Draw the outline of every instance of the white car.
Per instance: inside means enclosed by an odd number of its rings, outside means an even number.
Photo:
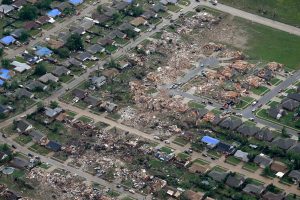
[[[251,112],[256,112],[257,109],[255,108],[251,110],[253,111]]]
[[[250,121],[254,121],[254,118],[249,118]]]

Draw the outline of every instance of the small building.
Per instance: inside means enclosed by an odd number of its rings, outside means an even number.
[[[59,78],[50,73],[47,73],[45,74],[38,79],[39,81],[45,84],[49,82],[50,81],[54,82],[58,82],[59,80]]]
[[[54,70],[53,69],[52,74],[58,77],[65,76],[63,75],[68,75],[72,72],[70,70],[62,66],[56,66]]]
[[[93,13],[92,15],[92,19],[94,19],[94,22],[97,24],[103,24],[111,19],[110,18],[110,17],[107,16],[103,14]]]
[[[145,12],[141,15],[144,19],[148,20],[152,18],[157,18],[158,16],[158,14],[151,10],[149,10]]]
[[[108,37],[111,39],[120,38],[124,38],[122,39],[126,38],[127,35],[119,30],[115,30],[111,32],[110,33]]]
[[[297,143],[297,141],[293,139],[289,138],[278,138],[276,139],[271,143],[272,145],[280,148],[280,149],[287,150]]]
[[[60,151],[62,146],[57,142],[51,140],[44,146],[47,148],[55,152],[56,152]]]
[[[126,9],[129,5],[129,3],[124,1],[122,1],[117,3],[113,6],[116,10],[121,11],[122,11]]]
[[[63,109],[59,107],[54,108],[54,109],[47,107],[45,107],[45,111],[44,112],[47,117],[52,118],[56,117],[56,116],[62,112],[63,112]]]
[[[243,176],[237,175],[229,175],[227,178],[226,182],[224,183],[230,187],[235,188],[240,188],[245,181],[245,178]]]
[[[0,41],[3,45],[8,46],[15,43],[16,41],[16,39],[12,36],[4,36]]]
[[[68,59],[65,63],[62,64],[66,67],[72,67],[72,66],[76,67],[80,67],[80,69],[83,65],[83,63],[79,61],[74,58],[72,58]]]
[[[29,91],[34,91],[38,89],[45,91],[47,89],[47,85],[44,84],[38,81],[31,81],[30,83],[25,86]]]
[[[159,3],[157,3],[154,5],[153,6],[151,9],[155,12],[157,13],[162,12],[166,12],[167,10],[167,6],[166,8],[163,4]]]
[[[23,24],[23,28],[27,31],[33,30],[39,28],[40,26],[41,25],[34,21],[28,21]]]
[[[135,27],[130,24],[126,22],[125,22],[119,26],[118,29],[121,31],[125,31],[130,30],[134,31]]]
[[[216,147],[216,150],[224,154],[229,155],[233,154],[236,150],[235,146],[228,144],[224,142],[219,142]]]
[[[22,120],[18,120],[16,123],[16,130],[20,133],[25,133],[31,130],[33,127],[28,121],[21,119]]]
[[[300,93],[291,93],[287,95],[287,98],[300,102]]]
[[[130,24],[136,27],[143,25],[147,25],[148,24],[147,20],[146,20],[142,17],[137,17],[131,21],[130,20]]]
[[[21,37],[24,32],[24,29],[20,28],[19,29],[15,29],[12,33],[11,31],[11,36],[13,36],[14,38],[18,38],[17,39]]]
[[[36,20],[36,24],[37,23],[41,25],[44,25],[48,23],[53,23],[53,19],[46,15],[42,16],[41,16]]]
[[[28,64],[19,62],[18,61],[14,61],[11,63],[9,64],[15,67],[14,70],[20,73],[21,73],[27,70],[30,70],[31,68]]]
[[[47,16],[52,17],[50,18],[54,18],[57,17],[61,15],[61,11],[60,11],[57,9],[53,9],[47,13]]]
[[[242,150],[237,150],[234,155],[234,157],[235,157],[245,162],[248,162],[249,160],[248,155],[250,155],[246,152],[240,151]]]
[[[227,174],[226,172],[222,172],[214,170],[212,170],[212,171],[208,173],[208,176],[212,178],[214,180],[218,182],[223,182],[226,178]]]
[[[272,163],[273,161],[274,160],[269,157],[261,153],[262,154],[260,154],[255,157],[253,162],[260,166],[261,168],[265,168],[270,166]]]
[[[92,54],[101,53],[105,52],[105,48],[98,44],[94,44],[90,46],[87,48],[87,51]]]
[[[105,84],[106,82],[106,77],[102,76],[99,77],[95,76],[90,79],[90,80],[93,85],[97,88],[99,88]]]
[[[196,192],[191,190],[186,190],[184,193],[184,194],[188,199],[189,200],[200,200],[204,197],[204,193],[200,192]]]
[[[14,7],[10,5],[3,4],[1,5],[0,6],[0,13],[7,14],[14,10]]]
[[[288,169],[287,165],[283,163],[278,161],[274,161],[271,165],[270,168],[272,171],[277,172],[281,172],[285,174],[288,170]]]
[[[201,142],[205,143],[208,147],[209,148],[213,148],[217,146],[220,141],[218,139],[208,136],[204,136],[201,140]]]
[[[117,109],[117,104],[110,102],[104,101],[106,102],[101,103],[100,107],[104,109],[108,112],[112,112]]]
[[[97,41],[100,45],[105,46],[110,45],[114,45],[115,43],[115,41],[108,37],[104,38],[103,38]]]
[[[279,120],[282,116],[286,115],[286,111],[285,111],[279,107],[270,107],[268,111],[268,115],[273,118]]]
[[[289,150],[287,151],[296,153],[300,154],[300,143],[298,143],[296,144],[289,149]]]
[[[16,1],[12,3],[12,6],[17,9],[19,10],[20,9],[27,3],[26,0],[16,0]]]
[[[30,92],[23,88],[19,88],[15,93],[15,97],[18,99],[21,99],[25,97],[26,98],[30,98],[30,99],[34,97],[34,94]]]
[[[288,178],[289,177],[293,179],[295,183],[299,183],[300,181],[300,170],[293,170],[288,174]]]
[[[247,184],[243,190],[243,192],[246,192],[244,193],[252,195],[256,196],[259,196],[264,192],[265,188],[263,185]]]

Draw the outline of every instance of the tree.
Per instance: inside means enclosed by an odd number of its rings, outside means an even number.
[[[122,17],[120,13],[118,12],[114,13],[112,16],[113,22],[115,25],[121,23],[122,21]]]
[[[20,19],[25,21],[26,20],[32,20],[36,19],[38,14],[38,10],[35,6],[31,5],[25,5],[24,8],[23,6],[19,12],[19,17]]]
[[[101,14],[103,13],[103,9],[102,5],[98,5],[100,6],[97,6],[97,11],[100,15]]]
[[[137,36],[137,32],[133,31],[135,30],[128,29],[123,31],[129,38],[135,38]]]
[[[70,54],[70,52],[68,48],[62,47],[64,48],[60,48],[53,51],[61,58],[68,58]]]
[[[0,57],[2,57],[4,52],[3,48],[0,48]]]
[[[10,60],[6,59],[2,59],[1,63],[2,65],[2,67],[7,68],[11,67],[10,66]]]
[[[37,5],[36,3],[37,8],[46,10],[51,8],[50,4],[52,3],[52,0],[40,0],[42,1],[38,1]]]
[[[46,67],[44,63],[38,63],[38,64],[35,69],[34,74],[41,76],[47,73],[47,71]]]
[[[128,10],[128,14],[133,15],[131,16],[137,17],[141,15],[144,11],[142,7],[140,6],[131,6]]]
[[[39,112],[43,111],[44,107],[44,105],[42,101],[39,101],[37,104],[37,112]]]
[[[24,42],[28,40],[29,36],[30,36],[27,32],[23,31],[20,36],[19,39],[20,42]]]
[[[115,60],[111,58],[109,62],[108,63],[108,67],[111,68],[118,68],[119,66],[119,65]]]
[[[58,107],[59,106],[58,102],[54,101],[51,101],[50,104],[50,108],[52,108],[53,109]]]
[[[11,0],[2,0],[2,4],[4,4],[9,5],[13,3],[13,1]]]
[[[83,50],[84,48],[83,43],[81,37],[78,33],[75,33],[73,34],[67,39],[66,46],[70,51],[76,51]]]
[[[284,138],[289,138],[290,137],[288,133],[287,132],[286,127],[283,127],[281,132],[281,136]]]

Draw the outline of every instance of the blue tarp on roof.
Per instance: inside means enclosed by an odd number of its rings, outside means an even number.
[[[69,0],[69,3],[73,5],[78,5],[84,2],[82,1],[84,0]]]
[[[134,1],[132,0],[123,0],[124,2],[131,3]]]
[[[4,81],[0,79],[0,85],[1,87],[4,83]]]
[[[49,56],[54,52],[46,47],[37,47],[37,50],[35,52],[36,55],[41,57],[48,56]]]
[[[46,143],[46,147],[51,150],[56,152],[61,150],[61,145],[58,143],[54,141],[49,141],[47,145]]]
[[[13,37],[11,36],[7,36],[3,37],[0,41],[0,42],[6,45],[9,45],[15,42],[17,40]]]
[[[0,69],[0,78],[3,80],[7,80],[11,78],[10,74],[10,70],[6,69]]]
[[[54,9],[50,11],[47,13],[48,16],[53,18],[58,16],[62,13],[57,9]]]
[[[217,145],[220,141],[218,139],[208,136],[204,136],[201,140],[201,142],[203,142],[211,146],[213,146]]]

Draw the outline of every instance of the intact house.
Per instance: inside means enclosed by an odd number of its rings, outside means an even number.
[[[218,151],[226,155],[230,155],[234,153],[236,150],[235,146],[222,142],[221,142],[217,144],[216,149]]]
[[[220,142],[221,141],[217,139],[209,136],[204,136],[203,138],[202,136],[201,142],[207,145],[207,147],[211,149],[216,147]]]
[[[271,142],[275,137],[275,136],[271,130],[267,128],[262,128],[255,136],[255,138],[262,141]]]
[[[76,56],[76,59],[82,62],[84,62],[91,59],[92,55],[88,52],[84,52],[79,54]]]
[[[214,180],[218,182],[222,182],[226,179],[227,175],[227,174],[226,172],[222,172],[214,170],[213,170],[211,171],[207,174],[207,175],[213,179]]]
[[[45,74],[38,79],[39,81],[45,84],[51,81],[54,82],[58,82],[59,80],[59,78],[50,73],[47,73]]]
[[[277,106],[278,107],[273,107],[269,108],[268,113],[269,116],[275,119],[279,120],[282,116],[286,115],[286,111],[281,108]]]
[[[95,76],[93,76],[90,80],[91,84],[95,86],[97,89],[98,87],[98,89],[106,83],[106,77],[104,76],[99,76],[101,77]]]
[[[235,157],[245,162],[248,162],[249,160],[248,155],[250,155],[246,152],[240,151],[242,150],[237,150],[234,155],[234,157]]]
[[[108,36],[109,38],[113,40],[113,39],[118,38],[120,38],[125,39],[127,35],[119,30],[115,30],[111,32],[110,33]]]
[[[250,125],[244,124],[238,128],[237,131],[238,132],[244,136],[249,137],[253,137],[260,129],[257,127],[253,125]]]
[[[16,130],[20,133],[25,133],[31,130],[33,127],[28,121],[21,119],[22,120],[18,120],[16,123]]]
[[[40,132],[36,130],[31,130],[33,131],[30,131],[29,135],[31,136],[32,140],[36,143],[41,144],[42,140],[45,138],[45,135]]]
[[[14,70],[20,73],[21,73],[27,70],[31,69],[31,68],[28,64],[19,62],[18,61],[14,61],[10,63],[10,65],[15,67]]]
[[[288,175],[288,177],[292,178],[295,183],[296,184],[300,182],[300,170],[292,170]]]
[[[74,66],[75,67],[82,68],[83,67],[83,63],[79,61],[74,58],[71,58],[67,60],[63,63],[61,64],[66,67],[70,67]]]
[[[65,76],[63,75],[68,75],[72,72],[70,70],[62,66],[56,66],[54,70],[53,69],[52,74],[58,77]]]
[[[289,111],[293,111],[300,106],[300,102],[299,102],[295,100],[286,98],[287,99],[285,99],[281,102],[282,108],[283,108]]]
[[[90,95],[86,97],[82,100],[89,105],[87,106],[89,107],[97,107],[100,103],[99,99],[93,96]]]
[[[45,107],[44,113],[47,118],[47,119],[44,120],[44,123],[48,124],[48,123],[52,122],[55,118],[57,116],[64,111],[63,110],[63,109],[59,107],[54,108],[54,109],[47,107]]]
[[[252,195],[256,196],[259,196],[265,191],[265,187],[263,185],[247,184],[243,190],[243,192],[246,192],[244,193]]]
[[[87,48],[87,51],[92,54],[100,53],[104,53],[105,52],[105,48],[98,44],[94,44],[90,46]]]
[[[30,99],[34,97],[34,94],[30,92],[23,88],[19,88],[14,94],[16,98],[17,99],[21,99],[25,97],[26,98],[30,98]]]
[[[283,200],[285,197],[286,196],[282,193],[276,193],[276,194],[272,192],[268,191],[266,193],[262,195],[262,199],[265,200]]]
[[[253,162],[260,166],[261,168],[265,168],[270,166],[272,163],[273,161],[274,160],[269,157],[261,153],[262,154],[260,154],[255,157]]]
[[[43,91],[45,91],[47,89],[47,85],[44,84],[38,81],[32,81],[25,86],[29,91],[34,91],[39,89]]]
[[[242,125],[242,123],[243,123],[241,119],[233,117],[229,117],[225,119],[219,124],[220,127],[231,130],[236,130],[238,127]]]
[[[272,145],[281,148],[279,149],[287,150],[297,143],[297,141],[290,138],[277,138],[279,139],[275,139],[271,144]]]
[[[243,176],[237,175],[229,175],[227,178],[226,182],[224,183],[230,187],[235,188],[240,188],[243,184],[245,182],[245,178]]]
[[[147,10],[149,11],[144,12],[141,16],[144,18],[148,20],[152,18],[157,18],[158,16],[158,14],[151,10]]]
[[[49,141],[48,142],[45,146],[47,148],[55,152],[56,152],[60,151],[62,146],[57,142],[51,140]]]
[[[76,89],[73,90],[72,93],[74,97],[75,97],[73,101],[76,102],[80,101],[78,100],[82,100],[87,96],[87,92],[84,91],[76,88]]]

